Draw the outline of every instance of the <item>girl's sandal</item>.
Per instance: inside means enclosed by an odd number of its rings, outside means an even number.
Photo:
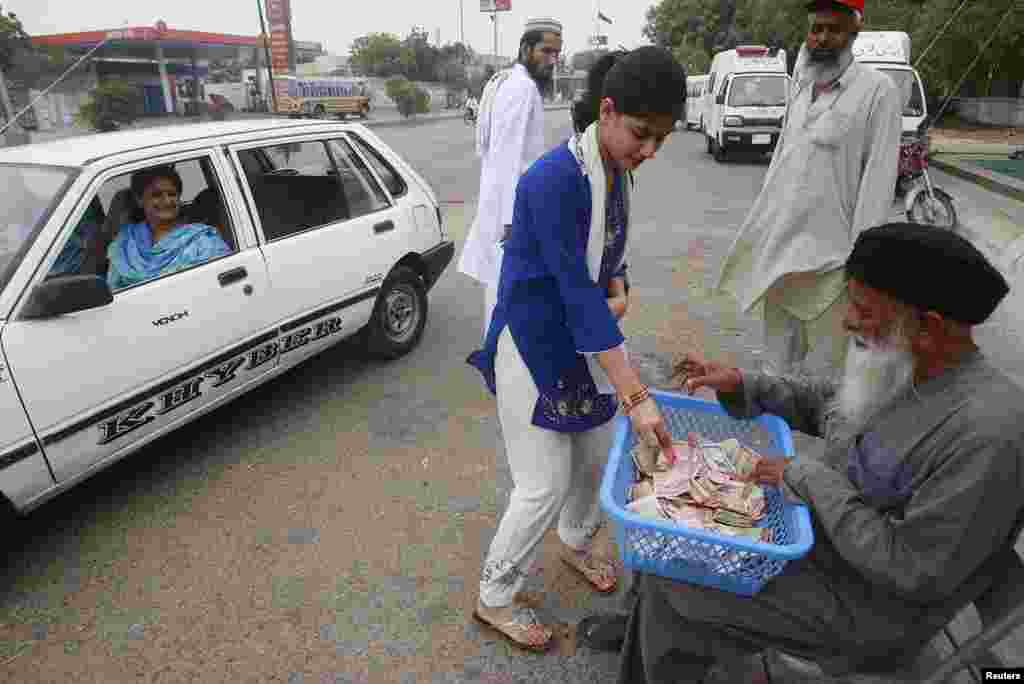
[[[611,562],[596,558],[592,553],[580,554],[572,551],[568,551],[562,554],[562,559],[567,565],[578,573],[598,592],[607,594],[615,592],[617,588],[617,574],[614,566]]]
[[[539,621],[533,609],[525,606],[517,606],[512,618],[509,622],[499,623],[492,622],[480,614],[479,609],[474,609],[473,618],[487,628],[496,632],[502,636],[513,646],[519,649],[537,653],[545,653],[554,641],[553,631]]]

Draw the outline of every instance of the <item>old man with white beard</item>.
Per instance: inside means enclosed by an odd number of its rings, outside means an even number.
[[[795,430],[826,438],[823,459],[799,455],[792,461],[762,459],[753,479],[778,486],[810,507],[815,529],[815,548],[750,598],[646,575],[637,578],[637,597],[625,632],[620,682],[699,682],[711,664],[773,648],[814,659],[832,674],[876,666],[896,670],[960,610],[990,587],[994,572],[1004,565],[1024,521],[1024,391],[989,363],[972,339],[972,327],[985,322],[1009,290],[1004,279],[976,248],[953,232],[906,224],[889,224],[861,232],[845,265],[849,302],[843,323],[853,342],[842,381],[749,373],[689,354],[679,366],[689,390],[710,386],[731,416],[745,418],[770,413],[784,417]]]

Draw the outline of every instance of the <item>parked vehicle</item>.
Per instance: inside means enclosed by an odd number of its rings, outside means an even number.
[[[477,121],[477,116],[475,108],[466,107],[464,111],[463,116],[463,121],[468,125],[475,125]]]
[[[948,193],[934,185],[928,172],[930,139],[926,132],[904,135],[901,143],[896,195],[904,197],[905,209],[908,221],[951,229],[957,227],[958,221],[952,198]]]
[[[852,48],[855,59],[879,70],[891,78],[903,97],[902,132],[896,196],[904,198],[906,215],[909,221],[951,228],[957,226],[957,217],[951,195],[934,186],[928,173],[930,139],[927,134],[928,120],[927,102],[919,73],[911,65],[911,38],[906,32],[878,31],[860,33]]]
[[[771,152],[777,142],[783,126],[788,98],[790,80],[788,75],[785,50],[773,51],[763,46],[743,46],[717,53],[713,58],[708,85],[708,98],[704,123],[708,150],[720,162],[725,161],[729,153],[738,149],[752,150],[763,153]]]
[[[351,114],[364,119],[369,117],[371,109],[370,100],[365,85],[352,79],[322,78],[311,79],[283,76],[288,82],[288,96],[278,96],[278,107],[281,112],[296,117],[325,119],[332,117],[344,119]]]
[[[436,196],[426,182],[373,133],[361,125],[281,120],[192,124],[88,136],[0,150],[0,180],[7,189],[0,224],[0,504],[20,513],[30,510],[160,436],[178,428],[352,335],[373,355],[397,359],[419,344],[428,315],[427,294],[453,258],[454,246],[445,233]],[[140,209],[129,186],[133,172],[170,165],[182,180],[175,225],[204,231],[205,239],[227,245],[210,258],[198,258],[152,273],[142,272],[127,286],[108,274],[122,271],[104,257],[121,253],[106,246],[119,235],[139,231]]]
[[[706,105],[706,93],[710,76],[706,74],[687,76],[686,127],[704,131],[704,120]]]

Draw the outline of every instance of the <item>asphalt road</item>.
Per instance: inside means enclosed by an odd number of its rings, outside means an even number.
[[[420,348],[403,360],[387,363],[368,360],[344,343],[107,470],[37,511],[6,539],[0,599],[0,682],[423,682],[614,681],[615,657],[575,650],[567,637],[556,653],[541,658],[518,655],[467,623],[480,561],[511,486],[490,398],[475,371],[463,362],[480,335],[481,292],[452,266],[431,293],[428,325]],[[673,354],[696,348],[743,365],[756,361],[760,328],[709,290],[719,263],[760,186],[766,163],[715,164],[696,133],[678,132],[639,174],[630,255],[634,291],[626,326],[632,352],[650,383],[664,385]],[[376,132],[423,173],[443,199],[448,232],[461,244],[473,212],[480,172],[471,128],[457,120],[414,126],[381,128]],[[555,563],[546,561],[529,583],[548,615],[569,625],[589,611],[615,606],[616,597],[595,597]],[[568,134],[568,112],[551,112],[547,131],[552,144]]]

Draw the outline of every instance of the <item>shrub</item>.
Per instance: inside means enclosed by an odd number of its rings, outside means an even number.
[[[99,131],[115,130],[119,125],[131,124],[138,116],[143,101],[139,89],[122,81],[113,80],[101,82],[91,94],[91,99],[80,108],[77,117],[80,123]]]

